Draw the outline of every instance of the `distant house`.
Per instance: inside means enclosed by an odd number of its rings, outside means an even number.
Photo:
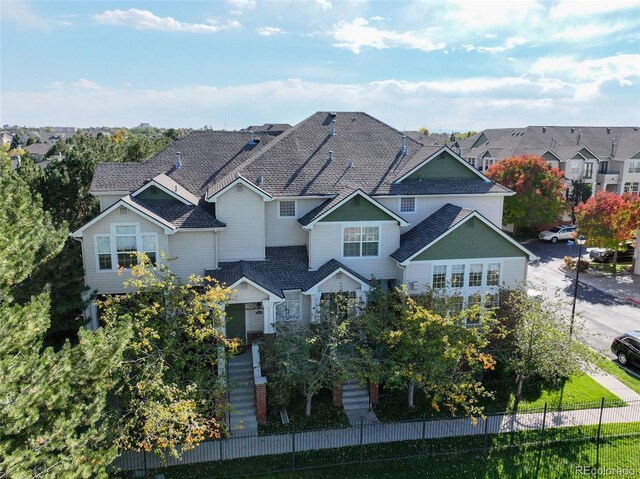
[[[30,154],[36,163],[41,162],[44,158],[47,152],[51,149],[52,145],[43,143],[35,143],[25,147],[24,146],[24,150]]]
[[[455,142],[451,147],[470,164],[483,171],[495,163],[512,156],[527,154],[540,156],[547,160],[549,164],[563,170],[566,180],[581,180],[591,185],[593,193],[603,190],[619,193],[628,192],[638,193],[640,189],[640,129],[636,127],[581,127],[559,126],[530,126],[523,128],[505,128],[484,130],[466,139]]]

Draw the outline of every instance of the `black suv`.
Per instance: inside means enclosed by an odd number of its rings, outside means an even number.
[[[611,348],[612,352],[617,356],[619,363],[623,365],[632,364],[640,368],[640,331],[633,331],[624,334],[614,339]]]
[[[609,263],[613,261],[614,251],[610,249],[602,248],[592,248],[590,251],[590,256],[593,261],[603,263]],[[618,251],[617,258],[617,262],[620,263],[631,262],[633,258],[635,247],[634,242],[627,242],[622,250]]]

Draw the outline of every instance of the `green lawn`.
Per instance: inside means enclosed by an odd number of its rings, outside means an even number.
[[[637,377],[640,376],[640,370],[636,370],[638,375],[633,375],[627,370],[619,366],[618,363],[592,350],[585,347],[585,351],[590,361],[596,366],[615,377],[627,386],[636,392],[640,394],[640,379]]]
[[[613,265],[610,263],[599,263],[591,261],[589,264],[589,270],[605,274],[613,274]],[[631,263],[618,263],[616,266],[616,273],[631,273]]]

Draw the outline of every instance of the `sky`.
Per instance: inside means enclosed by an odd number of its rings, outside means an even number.
[[[235,129],[266,123],[297,123],[317,111],[364,111],[401,130],[414,130],[424,126],[434,133],[532,125],[633,126],[640,125],[640,0],[468,1],[277,0],[159,1],[0,1],[0,125],[55,126],[136,126],[142,122],[161,127]]]

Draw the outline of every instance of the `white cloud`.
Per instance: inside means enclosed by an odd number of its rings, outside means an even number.
[[[272,36],[286,34],[287,32],[283,30],[278,27],[274,27],[266,26],[265,27],[261,27],[256,29],[257,33],[262,36]]]
[[[88,90],[100,90],[101,88],[98,84],[92,81],[82,78],[75,82],[71,83],[71,86]]]
[[[461,46],[468,52],[475,51],[482,53],[498,53],[506,51],[518,46],[522,45],[528,42],[528,40],[522,37],[509,37],[503,45],[496,46],[490,47],[482,46],[478,46],[471,44],[466,44]]]
[[[226,3],[237,9],[243,10],[244,9],[252,9],[256,7],[256,1],[254,0],[226,0]]]
[[[626,22],[607,23],[599,22],[597,23],[591,23],[579,26],[574,26],[564,27],[552,35],[552,39],[573,42],[578,42],[587,41],[598,37],[610,35],[634,26]]]
[[[45,31],[50,29],[51,25],[49,21],[34,11],[30,4],[24,1],[2,1],[2,14],[3,20],[18,26],[31,28]]]
[[[600,84],[607,81],[617,81],[620,85],[627,86],[640,81],[640,54],[623,54],[596,59],[584,60],[575,60],[572,56],[549,57],[540,58],[532,65],[532,71],[544,74],[559,74],[565,77],[582,82],[596,82]]]
[[[538,22],[538,18],[544,10],[543,6],[535,0],[494,0],[489,3],[475,0],[450,0],[447,4],[449,11],[444,15],[448,20],[454,22],[453,28],[460,28],[470,32],[490,30],[492,34],[496,27],[512,26],[526,22],[530,25]]]
[[[639,8],[638,0],[618,0],[612,1],[590,0],[561,0],[550,9],[549,14],[551,18],[557,19],[561,19],[569,17],[573,18],[581,16],[587,16],[605,14],[633,8]]]
[[[378,16],[374,16],[370,18],[370,21],[383,21],[390,20],[386,17]]]
[[[101,24],[115,25],[132,27],[136,29],[143,30],[177,31],[181,32],[198,33],[212,33],[241,27],[239,22],[235,20],[229,20],[223,24],[216,20],[208,20],[208,24],[188,23],[178,21],[171,17],[160,17],[147,10],[132,9],[126,10],[110,10],[93,16],[94,20]]]
[[[387,30],[383,30],[369,25],[369,22],[363,18],[357,18],[351,22],[341,22],[334,27],[333,33],[335,40],[339,43],[333,44],[337,47],[348,49],[354,53],[359,53],[363,47],[379,49],[392,48],[402,48],[417,49],[425,51],[441,50],[447,45],[443,42],[436,42],[431,39],[431,32],[424,31],[414,31],[398,32]]]
[[[315,0],[315,3],[320,6],[324,11],[332,9],[332,4],[331,0]]]
[[[60,26],[69,27],[74,25],[75,24],[71,21],[65,20],[57,20],[55,23]]]

